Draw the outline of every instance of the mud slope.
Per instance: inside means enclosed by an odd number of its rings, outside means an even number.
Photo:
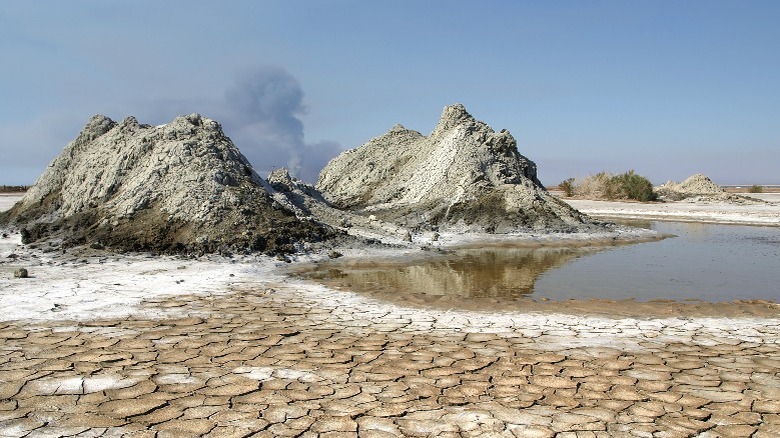
[[[397,124],[386,133],[353,150],[347,151],[330,161],[320,174],[316,187],[331,204],[364,215],[370,215],[405,226],[425,228],[454,228],[493,232],[504,232],[522,229],[543,229],[553,231],[581,231],[594,227],[592,221],[547,192],[538,180],[536,165],[518,152],[516,139],[507,131],[495,132],[491,127],[471,116],[461,104],[445,107],[438,125],[428,137]]]
[[[330,228],[299,218],[272,198],[272,189],[254,171],[248,162],[215,121],[194,114],[177,118],[168,125],[152,126],[139,124],[132,116],[118,124],[105,116],[94,116],[80,133],[51,164],[22,200],[7,212],[0,214],[0,223],[21,227],[25,243],[43,240],[68,246],[87,244],[119,250],[148,250],[169,253],[194,253],[234,251],[293,252],[307,242],[321,241],[332,235]]]

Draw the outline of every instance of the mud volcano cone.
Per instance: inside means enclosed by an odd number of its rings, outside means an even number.
[[[316,223],[299,219],[274,200],[270,187],[257,174],[216,122],[196,114],[177,118],[168,125],[154,126],[140,124],[131,116],[119,124],[104,116],[94,116],[74,141],[70,143],[52,163],[20,202],[0,216],[0,223],[20,226],[25,243],[46,240],[68,246],[89,244],[119,250],[152,251],[166,253],[241,252],[293,252],[305,242],[319,241],[329,237],[333,231]]]
[[[353,150],[347,151],[330,161],[321,173],[316,186],[331,204],[363,214],[372,214],[383,219],[410,226],[452,227],[499,232],[522,229],[579,230],[592,226],[592,221],[547,192],[538,180],[536,164],[518,152],[516,139],[507,131],[495,132],[491,127],[471,116],[461,104],[445,107],[437,126],[428,137],[397,124],[386,133]]]

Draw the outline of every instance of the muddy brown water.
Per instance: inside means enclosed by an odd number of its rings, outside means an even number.
[[[471,307],[477,302],[495,305],[528,297],[536,301],[589,300],[621,300],[719,303],[738,300],[780,302],[780,229],[764,227],[668,222],[642,222],[630,224],[677,236],[663,240],[616,246],[556,247],[521,248],[508,246],[462,249],[446,254],[404,262],[375,260],[363,262],[333,262],[321,265],[302,275],[336,288],[366,293],[385,298],[417,299],[428,302],[445,300],[457,307]]]

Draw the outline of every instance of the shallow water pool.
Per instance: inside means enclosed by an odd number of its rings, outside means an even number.
[[[328,264],[307,275],[336,287],[362,292],[385,294],[419,294],[468,298],[516,299],[522,297],[557,300],[590,298],[651,300],[656,299],[685,300],[691,299],[713,302],[760,299],[780,302],[780,228],[667,222],[634,222],[638,225],[677,236],[659,241],[617,246],[516,248],[499,247],[458,250],[449,255],[417,260],[409,263],[370,263],[353,265]]]
[[[697,299],[712,302],[752,299],[780,300],[780,228],[764,227],[664,222],[650,222],[647,227],[678,236],[659,241],[620,247],[583,257],[556,270],[544,274],[537,280],[535,293],[557,299],[588,297],[611,299],[635,298],[640,300],[655,299]]]

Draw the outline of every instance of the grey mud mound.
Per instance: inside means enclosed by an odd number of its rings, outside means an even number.
[[[272,189],[257,174],[215,121],[194,114],[177,118],[169,124],[155,127],[140,124],[131,116],[119,124],[104,116],[94,116],[78,136],[51,164],[22,200],[9,211],[0,215],[0,223],[20,226],[25,244],[41,240],[60,241],[64,247],[86,244],[118,250],[153,251],[166,253],[241,252],[293,252],[306,242],[320,241],[331,236],[333,230],[311,221],[301,220],[272,198]]]
[[[271,173],[267,179],[274,191],[274,198],[299,217],[313,219],[320,223],[331,227],[344,233],[338,240],[339,244],[351,244],[359,242],[361,246],[369,245],[398,244],[403,235],[410,232],[407,228],[391,223],[380,221],[373,217],[357,214],[348,210],[338,208],[328,202],[316,188],[291,176],[286,168],[280,168]]]
[[[702,195],[712,195],[726,192],[720,186],[716,184],[708,177],[702,174],[694,174],[681,183],[673,181],[669,181],[659,187],[656,191],[659,195],[670,200],[677,200]]]
[[[347,151],[330,161],[320,174],[316,187],[332,205],[363,215],[374,215],[378,218],[404,226],[425,228],[450,227],[477,231],[506,232],[521,229],[542,229],[552,231],[570,231],[587,229],[593,226],[592,221],[547,192],[538,179],[535,163],[518,153],[516,139],[507,131],[496,132],[486,124],[473,118],[461,104],[445,107],[439,123],[428,137],[397,124],[391,130],[356,149]]]
[[[726,202],[734,204],[765,204],[766,202],[762,200],[745,196],[728,193],[721,187],[715,183],[708,177],[702,174],[694,174],[681,183],[669,181],[654,190],[662,201],[675,201],[714,202]]]

